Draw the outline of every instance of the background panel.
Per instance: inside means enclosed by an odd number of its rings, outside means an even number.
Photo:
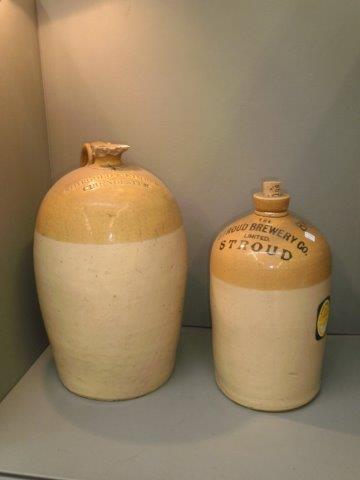
[[[37,30],[35,2],[31,0],[1,0],[0,5],[0,162],[1,170],[0,209],[1,226],[0,245],[1,252],[0,287],[0,400],[26,371],[47,344],[36,297],[33,274],[32,253],[32,242],[35,217],[39,202],[49,186],[50,178],[46,125]]]
[[[281,176],[292,197],[292,209],[319,227],[329,240],[334,254],[334,279],[333,312],[329,330],[334,333],[360,333],[360,324],[354,314],[359,308],[359,250],[360,232],[358,211],[360,196],[358,152],[360,147],[359,135],[360,31],[358,24],[360,5],[357,1],[320,0],[316,2],[251,0],[136,0],[38,0],[41,50],[44,76],[52,169],[55,179],[79,165],[79,151],[83,141],[101,139],[124,142],[133,146],[125,158],[151,170],[166,182],[177,198],[184,214],[190,249],[190,274],[184,323],[188,325],[209,325],[208,280],[208,256],[214,236],[224,225],[251,208],[251,193],[259,188],[262,177]]]

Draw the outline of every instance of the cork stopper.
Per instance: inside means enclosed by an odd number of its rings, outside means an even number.
[[[80,165],[83,166],[94,164],[96,159],[102,159],[107,160],[107,164],[121,164],[121,156],[124,152],[130,148],[128,145],[109,143],[111,142],[95,141],[93,142],[85,143],[82,148]]]
[[[281,181],[277,180],[264,180],[262,184],[262,192],[263,196],[268,197],[279,197],[281,194],[281,189],[282,185]]]
[[[282,187],[282,182],[279,180],[265,180],[262,184],[262,192],[255,193],[253,197],[255,208],[255,213],[260,215],[275,216],[283,216],[287,214],[290,199],[289,195],[283,192]]]

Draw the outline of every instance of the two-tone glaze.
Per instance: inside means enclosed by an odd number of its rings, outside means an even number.
[[[211,302],[213,329],[213,348],[217,382],[221,390],[234,401],[248,407],[261,410],[278,411],[292,409],[309,402],[319,391],[329,307],[331,260],[330,250],[325,239],[317,229],[288,212],[289,195],[281,193],[280,182],[266,181],[263,185],[263,192],[254,195],[255,211],[227,226],[218,236],[213,245],[211,256]]]
[[[120,157],[128,146],[97,142],[83,146],[81,167],[64,176],[49,190],[39,209],[36,225],[34,247],[35,274],[41,309],[61,380],[68,389],[82,396],[106,400],[126,399],[143,395],[157,388],[167,380],[173,370],[180,329],[187,269],[186,242],[181,213],[171,193],[159,179],[144,169],[123,164]]]

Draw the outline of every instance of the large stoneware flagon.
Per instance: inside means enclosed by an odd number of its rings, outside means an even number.
[[[36,280],[41,309],[61,380],[68,389],[82,396],[106,400],[126,399],[143,395],[157,388],[167,380],[173,369],[180,328],[187,268],[186,241],[181,214],[175,200],[164,184],[156,177],[144,169],[124,164],[120,156],[129,146],[100,142],[94,142],[83,146],[81,167],[64,176],[48,192],[39,209],[36,225],[34,245],[34,256]]]
[[[224,229],[215,240],[211,255],[211,303],[213,327],[213,347],[217,382],[221,390],[234,401],[255,409],[274,411],[292,409],[307,403],[316,396],[319,390],[327,323],[329,315],[331,259],[329,247],[324,237],[315,227],[288,212],[289,195],[282,193],[279,181],[264,181],[262,192],[254,195],[255,211],[244,218],[240,218]]]

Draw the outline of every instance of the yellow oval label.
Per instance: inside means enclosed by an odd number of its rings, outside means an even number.
[[[316,327],[316,339],[319,340],[323,338],[326,334],[327,326],[329,318],[330,310],[330,297],[328,297],[319,305],[318,310],[317,320]]]

